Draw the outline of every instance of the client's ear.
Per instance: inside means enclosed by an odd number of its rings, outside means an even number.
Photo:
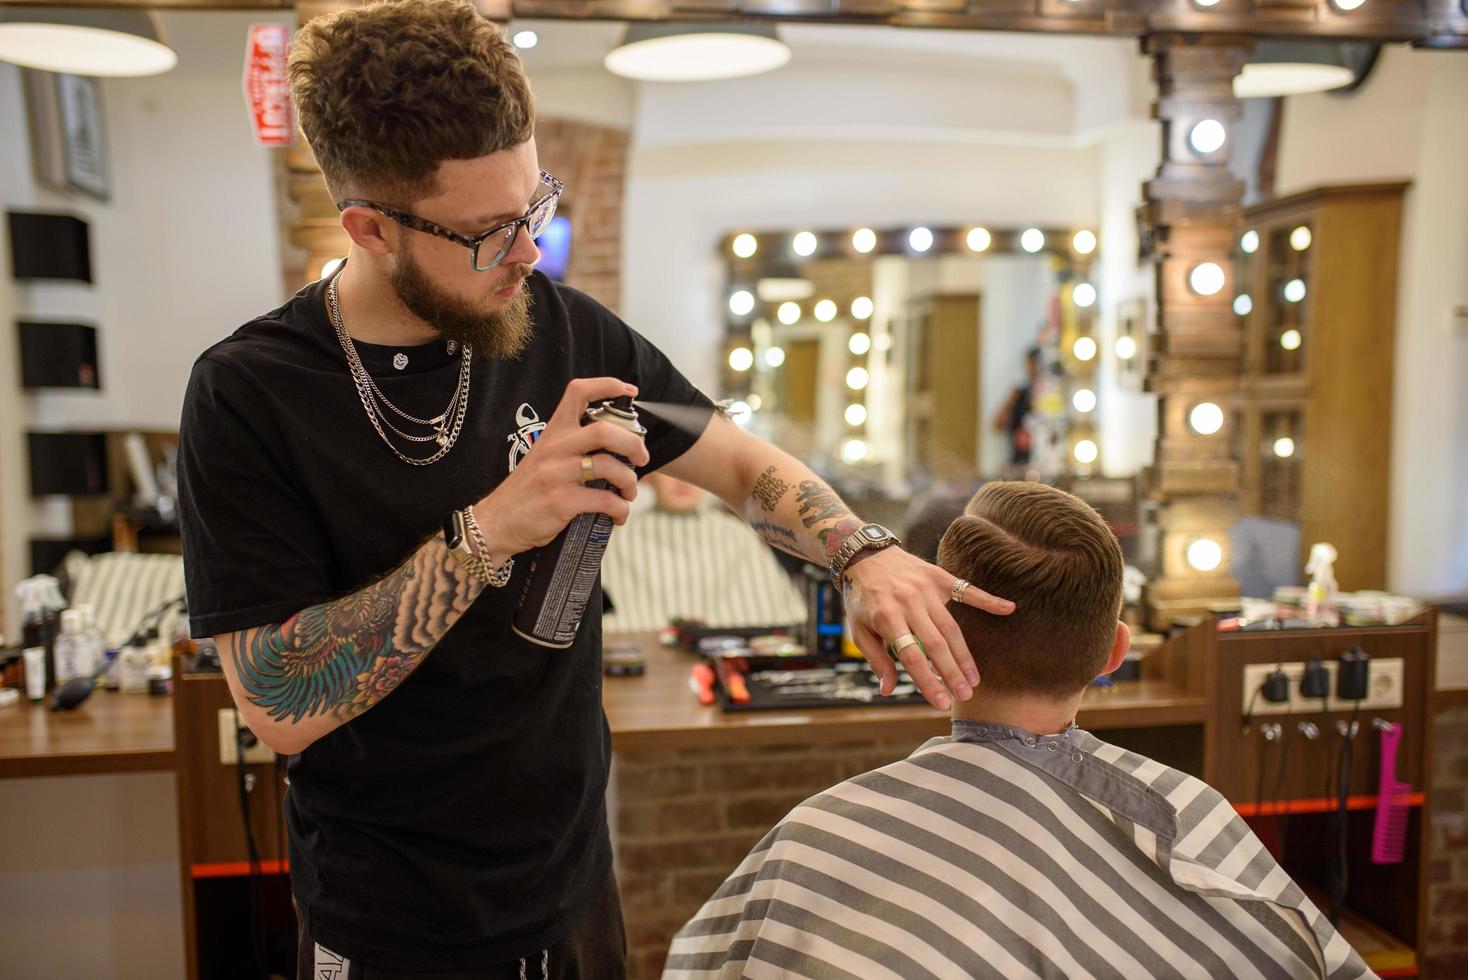
[[[1130,648],[1130,630],[1124,622],[1118,622],[1114,644],[1100,673],[1104,675],[1112,673],[1121,666]]]

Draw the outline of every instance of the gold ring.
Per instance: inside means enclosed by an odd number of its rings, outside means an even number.
[[[894,660],[898,659],[902,650],[913,645],[917,645],[921,649],[925,650],[919,638],[915,634],[907,633],[898,637],[888,644],[888,651]]]
[[[584,484],[588,484],[596,479],[593,466],[593,457],[590,455],[584,455],[581,459],[581,471]]]
[[[970,587],[971,583],[963,578],[957,578],[952,586],[951,593],[951,601],[962,604],[965,591]]]

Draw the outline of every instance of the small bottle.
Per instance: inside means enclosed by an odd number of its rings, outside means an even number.
[[[25,688],[28,699],[34,703],[43,701],[46,693],[47,665],[46,649],[42,647],[28,647],[23,652],[25,671]]]
[[[28,691],[32,682],[31,674],[40,675],[43,692],[52,689],[55,685],[54,645],[57,628],[56,610],[48,604],[49,582],[54,584],[55,580],[49,576],[34,576],[21,582],[16,588],[16,593],[22,604],[22,617],[23,647],[27,649],[40,648],[43,652],[43,658],[39,666],[33,669],[28,658],[26,667]]]
[[[561,649],[570,647],[574,641],[592,593],[613,525],[612,517],[595,511],[579,515],[570,521],[560,534],[535,555],[512,627],[518,636],[542,646]],[[621,396],[589,407],[581,419],[582,426],[603,420],[643,437],[647,431],[640,424],[630,396]],[[594,480],[587,485],[596,489],[614,489],[608,481]]]
[[[88,660],[88,641],[84,634],[84,618],[79,609],[68,609],[61,614],[61,629],[54,643],[54,678],[57,685],[76,677],[90,676],[93,670]]]

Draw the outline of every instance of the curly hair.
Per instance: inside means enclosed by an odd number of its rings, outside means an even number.
[[[951,606],[986,687],[1005,694],[1025,693],[1061,700],[1081,692],[1100,672],[1112,646],[1122,603],[1123,553],[1113,532],[1091,505],[1059,489],[1032,482],[991,482],[980,489],[944,534],[939,547],[938,564],[953,575],[970,580],[991,593],[1016,602],[1014,613],[998,617],[967,606]]]
[[[401,207],[437,192],[435,174],[440,161],[477,158],[525,142],[534,132],[533,98],[521,61],[494,23],[464,0],[392,0],[344,10],[309,21],[295,36],[288,59],[291,87],[301,126],[335,200],[361,195]]]

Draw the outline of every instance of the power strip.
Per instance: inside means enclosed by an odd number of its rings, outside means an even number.
[[[1253,701],[1253,716],[1317,712],[1322,711],[1322,699],[1303,697],[1300,693],[1300,683],[1305,671],[1305,662],[1278,664],[1251,664],[1244,667],[1242,683],[1243,704],[1246,710]],[[1358,703],[1361,709],[1380,710],[1401,707],[1403,703],[1404,661],[1400,658],[1382,658],[1369,661],[1368,695]],[[1290,701],[1285,702],[1268,702],[1262,697],[1254,698],[1264,680],[1278,666],[1289,678]],[[1335,698],[1338,663],[1328,659],[1324,665],[1329,674],[1329,689],[1332,693],[1324,706],[1331,711],[1348,711],[1356,707],[1357,701]]]

